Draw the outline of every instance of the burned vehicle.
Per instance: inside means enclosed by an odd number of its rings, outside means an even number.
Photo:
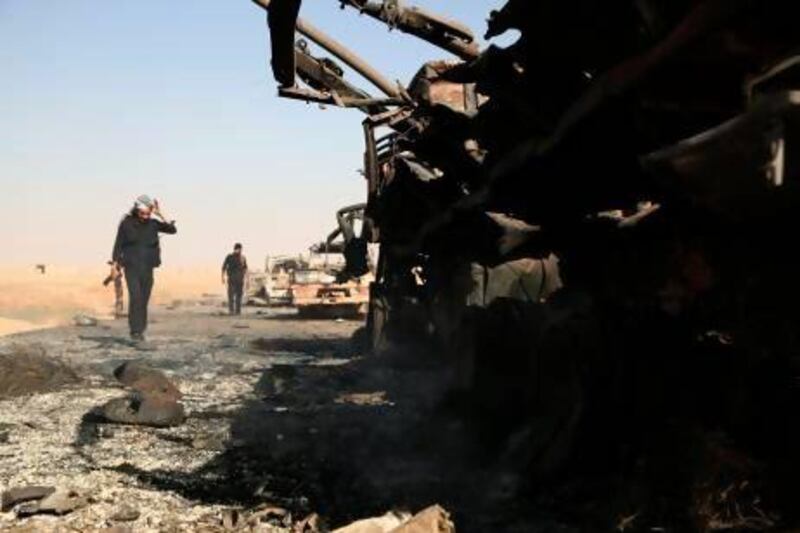
[[[366,315],[369,301],[369,288],[374,278],[368,259],[367,244],[363,236],[363,228],[365,204],[358,204],[340,209],[336,214],[337,226],[324,241],[314,245],[309,250],[310,254],[304,268],[293,271],[289,290],[291,302],[301,316],[331,318],[355,318]]]
[[[286,306],[291,305],[290,285],[291,281],[291,273],[304,265],[304,260],[298,256],[268,256],[265,261],[265,271],[248,271],[246,283],[246,304],[253,306]]]
[[[289,290],[290,304],[297,309],[299,316],[309,318],[357,318],[366,314],[369,298],[369,281],[360,278],[343,281],[337,280],[336,274],[329,271],[330,265],[316,263],[323,258],[313,256],[307,268],[293,271]]]
[[[800,163],[800,36],[795,27],[800,4],[789,0],[637,0],[601,1],[511,0],[488,17],[487,40],[514,30],[520,33],[513,45],[478,48],[469,29],[396,1],[347,0],[340,3],[444,49],[456,57],[424,65],[406,88],[393,84],[342,45],[299,17],[300,0],[253,0],[268,11],[273,70],[283,96],[364,111],[366,197],[364,242],[380,244],[367,321],[368,336],[375,353],[411,340],[432,345],[451,362],[453,385],[484,425],[479,428],[504,444],[536,486],[547,480],[591,479],[595,492],[574,498],[608,498],[605,510],[641,509],[636,528],[671,526],[675,530],[768,529],[800,524],[792,481],[800,472],[800,433],[792,419],[800,404],[796,382],[800,369],[798,260],[790,242],[798,223]],[[316,58],[295,41],[295,30],[360,74],[383,94],[378,98],[348,82],[332,60]],[[356,273],[367,257],[362,243],[347,256],[347,270]]]

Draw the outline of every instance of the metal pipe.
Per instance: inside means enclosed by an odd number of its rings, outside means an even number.
[[[374,85],[389,97],[396,98],[400,97],[400,92],[397,86],[391,82],[364,60],[345,46],[302,18],[297,18],[296,25],[297,31],[338,58]],[[251,0],[258,6],[268,11],[272,0]]]

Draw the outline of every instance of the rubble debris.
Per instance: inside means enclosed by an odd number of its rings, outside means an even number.
[[[386,396],[386,391],[377,391],[379,392],[363,393],[348,393],[338,396],[334,401],[338,404],[347,404],[359,406],[390,406],[394,405],[393,402],[389,401]]]
[[[97,438],[102,439],[106,439],[115,437],[115,432],[112,428],[101,425],[97,425],[95,428],[95,434]]]
[[[9,489],[3,492],[1,496],[0,510],[3,512],[10,512],[17,504],[28,502],[34,500],[40,500],[48,496],[56,491],[56,487],[34,486]]]
[[[293,521],[291,513],[286,509],[272,505],[267,504],[259,507],[249,513],[246,521],[249,526],[254,528],[260,525],[267,524],[278,527],[291,527]]]
[[[141,515],[140,511],[135,507],[131,505],[127,504],[122,504],[119,508],[109,519],[116,522],[132,522],[138,520]]]
[[[532,477],[544,472],[557,483],[569,485],[568,475],[594,475],[597,469],[633,474],[642,463],[657,471],[646,481],[651,502],[668,500],[680,508],[658,515],[638,504],[605,509],[605,527],[617,520],[624,528],[688,530],[685,495],[693,492],[701,468],[678,463],[692,455],[691,439],[681,440],[666,460],[659,444],[697,428],[719,430],[747,448],[743,455],[761,457],[782,513],[767,512],[747,475],[714,485],[701,506],[707,524],[790,528],[800,523],[793,489],[800,470],[800,432],[791,421],[800,404],[797,386],[798,261],[786,237],[797,228],[798,182],[797,135],[800,118],[795,0],[769,2],[679,1],[578,2],[510,0],[489,15],[486,39],[518,32],[507,44],[494,43],[481,51],[461,27],[430,16],[422,32],[397,1],[349,0],[343,4],[455,54],[460,61],[434,61],[423,66],[407,87],[390,88],[358,56],[309,26],[294,10],[269,28],[286,36],[294,26],[309,39],[349,65],[382,92],[401,101],[382,102],[380,112],[363,105],[367,190],[364,240],[381,248],[370,293],[366,336],[374,354],[401,339],[445,348],[467,405],[479,410],[480,432],[506,444],[525,427],[528,454],[514,465]],[[274,77],[283,85],[305,84],[346,108],[338,93],[339,80],[293,75],[295,49],[288,38],[272,50]],[[360,242],[350,262],[360,264],[366,258]],[[725,335],[697,337],[703,331],[723,331]],[[664,420],[679,420],[677,427],[665,429]],[[598,475],[612,485],[613,474]],[[272,2],[255,0],[268,11]]]
[[[412,515],[406,512],[391,511],[382,516],[364,519],[359,520],[343,527],[333,530],[333,533],[387,533],[394,530],[410,519]]]
[[[232,531],[240,527],[242,520],[242,514],[240,510],[236,509],[227,509],[222,512],[222,520],[221,520],[223,529],[227,531]]]
[[[171,427],[183,424],[186,419],[186,414],[182,404],[169,397],[156,394],[132,394],[131,396],[113,399],[109,401],[100,408],[100,413],[107,421],[121,424],[160,427]]]
[[[177,401],[182,398],[182,394],[170,379],[162,372],[149,367],[143,361],[127,361],[114,370],[114,375],[117,380],[131,389],[143,395],[155,394],[170,398]]]
[[[191,447],[196,450],[217,451],[224,451],[226,448],[226,443],[227,439],[226,436],[215,434],[211,434],[209,435],[199,435],[194,437],[191,441]]]
[[[21,517],[25,517],[40,514],[50,514],[60,516],[70,513],[88,504],[87,499],[74,490],[58,488],[37,502],[26,503],[19,507],[17,514]]]
[[[28,345],[14,344],[6,351],[0,352],[0,398],[18,396],[55,391],[67,385],[74,384],[80,381],[76,373],[65,363],[55,358],[48,357],[44,348],[38,345]]]
[[[162,427],[170,427],[182,424],[186,418],[184,406],[178,401],[183,397],[178,387],[161,372],[150,367],[140,361],[127,361],[114,370],[114,376],[122,383],[131,389],[132,393],[127,397],[112,399],[99,408],[99,413],[106,421],[123,424]]]
[[[98,325],[99,321],[95,318],[91,316],[84,314],[78,314],[73,317],[73,322],[75,326],[82,327],[93,327]]]
[[[418,513],[409,520],[392,531],[392,533],[455,533],[455,527],[451,520],[448,512],[438,505],[433,505]]]
[[[313,513],[294,525],[292,529],[292,533],[319,533],[319,532],[328,529],[323,529],[323,525],[320,517],[317,513]]]

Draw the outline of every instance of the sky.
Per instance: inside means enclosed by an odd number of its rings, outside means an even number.
[[[178,221],[179,235],[163,239],[165,265],[216,265],[236,240],[243,242],[251,264],[260,264],[267,254],[302,251],[333,229],[336,209],[365,199],[366,184],[359,174],[363,150],[360,113],[279,99],[268,65],[269,51],[264,12],[248,0],[134,1],[71,0],[0,0],[0,231],[0,265],[56,264],[93,265],[108,260],[117,224],[136,196],[144,193],[159,199],[167,216]],[[301,15],[360,53],[388,77],[407,83],[424,61],[448,57],[447,53],[400,32],[388,32],[384,26],[351,10],[341,11],[337,0],[305,0]],[[488,13],[505,3],[501,0],[419,0],[417,4],[465,23],[482,35]],[[350,72],[348,78],[370,88]]]

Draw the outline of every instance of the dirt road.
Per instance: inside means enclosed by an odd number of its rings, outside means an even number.
[[[175,531],[218,530],[235,524],[233,509],[245,513],[266,504],[291,512],[276,519],[287,528],[312,512],[319,513],[332,527],[397,508],[417,511],[436,502],[446,507],[465,525],[458,531],[483,530],[487,520],[497,520],[497,503],[503,496],[503,479],[496,471],[484,472],[469,438],[468,422],[442,413],[447,373],[436,358],[419,352],[378,358],[364,358],[351,338],[361,324],[348,321],[304,321],[285,313],[248,314],[238,319],[215,315],[216,308],[196,306],[160,310],[155,313],[149,337],[156,349],[143,353],[125,343],[125,321],[101,322],[99,326],[58,328],[0,338],[0,351],[35,345],[70,365],[81,381],[53,392],[0,399],[0,429],[7,433],[6,443],[0,443],[0,489],[31,485],[70,487],[88,498],[89,504],[65,516],[21,518],[12,512],[0,513],[0,529],[19,527],[42,531],[66,528],[83,531],[117,524],[113,517],[122,508],[135,508],[139,516],[129,524],[136,531]],[[163,429],[107,424],[92,414],[99,405],[123,393],[111,372],[122,362],[137,359],[165,372],[181,389],[189,419],[179,427]],[[514,509],[504,502],[504,515],[514,515]]]

